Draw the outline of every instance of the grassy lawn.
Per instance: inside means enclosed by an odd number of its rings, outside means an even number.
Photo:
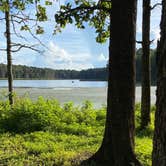
[[[16,103],[11,110],[8,102],[2,101],[0,103],[0,165],[15,166],[34,166],[38,165],[55,166],[65,166],[76,165],[79,161],[87,158],[97,150],[101,144],[105,120],[105,108],[94,109],[92,103],[88,102],[89,101],[84,102],[82,106],[75,107],[72,103],[66,103],[63,107],[55,100],[44,100],[41,96],[37,101],[33,101],[27,98],[22,99],[16,98]],[[142,131],[139,130],[140,116],[140,106],[138,103],[136,106],[136,152],[139,159],[140,159],[144,166],[151,166],[152,139],[153,133],[153,123],[146,130]],[[155,108],[152,106],[152,121],[153,121]]]

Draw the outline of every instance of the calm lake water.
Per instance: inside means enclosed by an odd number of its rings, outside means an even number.
[[[15,91],[19,97],[24,96],[26,93],[31,99],[35,100],[39,97],[37,96],[42,96],[45,98],[50,99],[54,98],[58,100],[62,103],[72,101],[76,104],[80,105],[83,101],[88,100],[93,102],[95,107],[99,107],[103,104],[106,104],[107,98],[107,82],[103,81],[89,81],[69,80],[14,80],[14,83]],[[152,85],[151,90],[151,103],[155,105],[156,99],[156,87]],[[141,102],[141,87],[137,85],[136,90],[136,102]],[[0,84],[1,90],[2,92],[3,90],[7,91],[7,80],[0,80]]]
[[[14,87],[36,88],[58,88],[75,87],[105,87],[107,86],[107,82],[105,81],[88,81],[72,80],[14,80]],[[0,80],[0,87],[7,87],[8,85],[7,80]]]

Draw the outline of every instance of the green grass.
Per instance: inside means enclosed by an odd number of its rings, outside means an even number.
[[[68,103],[61,107],[57,100],[45,100],[41,97],[36,101],[32,101],[27,98],[22,99],[16,98],[16,101],[11,110],[9,104],[10,103],[4,101],[0,101],[0,161],[0,165],[15,166],[34,166],[38,165],[55,166],[69,166],[80,161],[81,160],[87,158],[95,152],[100,146],[102,139],[105,121],[105,108],[94,109],[92,103],[85,101],[81,107],[75,107],[72,103]],[[144,166],[151,166],[152,139],[153,131],[153,122],[147,130],[141,131],[139,130],[140,114],[140,106],[138,103],[136,106],[136,152],[139,159],[140,159]],[[154,117],[154,106],[152,109],[152,122]]]

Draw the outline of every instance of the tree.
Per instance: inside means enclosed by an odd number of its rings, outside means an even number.
[[[142,82],[141,80],[142,86],[141,104],[141,128],[143,129],[147,127],[150,122],[150,109],[151,105],[150,96],[150,90],[151,84],[150,77],[150,43],[150,21],[151,5],[150,7],[151,0],[143,0],[143,10],[142,35]]]
[[[94,27],[96,30],[96,35],[97,33],[96,40],[97,42],[102,43],[106,42],[109,37],[110,21],[109,17],[111,16],[109,14],[111,6],[110,0],[100,0],[96,3],[95,1],[79,0],[75,0],[75,3],[76,7],[72,7],[74,6],[70,3],[65,4],[67,5],[63,5],[60,7],[60,11],[55,14],[55,20],[57,24],[55,27],[55,35],[57,32],[61,32],[61,29],[59,28],[65,28],[66,24],[75,24],[76,27],[80,29],[84,29],[85,27],[84,22],[88,22],[90,27],[91,26]]]
[[[161,5],[161,3],[157,3],[151,7],[151,0],[143,0],[143,4],[142,27],[142,42],[137,42],[142,44],[142,82],[141,80],[142,86],[141,105],[141,129],[145,129],[148,125],[150,122],[150,116],[151,98],[151,88],[150,90],[151,84],[151,55],[150,44],[154,41],[150,41],[150,22],[151,10],[155,9],[157,6]],[[153,76],[155,75],[153,72]],[[154,80],[152,83],[154,84]]]
[[[111,9],[109,13],[111,17],[111,26],[109,26],[110,36],[109,59],[109,72],[108,87],[107,108],[106,123],[105,128],[105,132],[102,144],[98,151],[87,162],[95,161],[99,165],[126,166],[132,165],[141,166],[134,153],[134,122],[135,82],[135,67],[134,61],[135,57],[135,44],[136,22],[136,12],[137,0],[111,0]],[[76,7],[75,9],[71,9],[71,5],[69,8],[65,7],[66,11],[62,11],[56,16],[56,20],[60,23],[60,21],[67,23],[73,18],[71,17],[77,15],[76,10],[81,7]],[[75,11],[74,15],[72,13],[72,11]],[[67,17],[66,17],[65,13],[68,13]],[[82,25],[83,19],[81,23]],[[79,12],[80,15],[80,9]],[[66,18],[66,20],[63,19]]]
[[[6,38],[6,49],[1,49],[2,51],[6,51],[7,55],[7,71],[8,81],[9,101],[10,105],[14,104],[13,103],[13,81],[12,62],[12,52],[16,52],[22,49],[23,48],[27,48],[40,53],[42,52],[35,48],[34,49],[35,45],[28,45],[20,43],[12,43],[11,38],[11,23],[13,26],[13,31],[14,33],[17,37],[25,39],[24,37],[17,33],[15,26],[15,23],[17,23],[17,25],[21,25],[21,30],[29,31],[33,38],[37,39],[38,38],[34,36],[29,27],[27,23],[27,21],[35,21],[35,24],[37,28],[36,31],[37,34],[42,34],[44,31],[42,27],[37,24],[37,21],[46,21],[47,19],[45,8],[39,5],[38,5],[37,1],[34,2],[30,0],[26,0],[19,2],[21,1],[15,0],[11,1],[7,0],[3,1],[1,0],[0,3],[1,7],[0,10],[4,12],[5,14],[5,18],[1,18],[2,21],[4,19],[6,23],[6,30],[5,34]],[[27,3],[28,4],[35,4],[36,8],[36,19],[32,19],[27,15],[24,13],[22,12],[25,11]],[[17,48],[13,50],[12,51],[12,47]],[[48,2],[47,5],[50,5]],[[13,10],[12,12],[10,11]],[[16,15],[15,13],[16,11]]]
[[[6,45],[7,49],[6,47],[7,53],[7,68],[8,82],[9,98],[10,105],[14,104],[13,103],[13,80],[12,67],[12,63],[11,48],[11,37],[10,33],[11,35],[10,26],[10,8],[8,8],[5,12],[6,29],[6,37],[7,41],[6,39],[7,47]],[[6,3],[9,4],[9,0],[7,0]]]
[[[140,165],[134,154],[134,105],[135,83],[135,71],[134,66],[135,44],[135,36],[136,14],[136,1],[128,1],[112,0],[111,19],[111,27],[110,29],[111,33],[110,40],[109,63],[109,70],[108,89],[107,114],[105,130],[104,138],[101,147],[94,157],[97,159],[99,158],[102,160],[110,160],[109,163],[113,165],[127,166],[130,165]]]
[[[157,166],[157,165],[161,166],[165,166],[166,164],[166,37],[165,39],[166,33],[166,0],[163,0],[162,3],[162,14],[160,26],[161,32],[160,31],[161,36],[159,42],[158,40],[157,55],[157,100],[156,104],[155,123],[155,128],[153,142],[153,147],[152,164],[153,166]]]

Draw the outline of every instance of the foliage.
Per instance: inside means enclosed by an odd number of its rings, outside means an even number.
[[[106,80],[107,76],[107,69],[105,68],[101,68],[89,69],[80,71],[72,70],[57,70],[46,68],[41,68],[31,67],[19,65],[13,65],[13,75],[15,79],[54,79],[76,79],[87,80],[85,79],[94,80]],[[5,64],[0,64],[0,78],[7,78],[7,69]]]
[[[143,166],[151,166],[151,161],[152,145],[152,139],[148,137],[145,136],[141,138],[137,137],[136,138],[136,144],[135,149],[136,147],[136,153],[138,158],[141,162]]]
[[[136,104],[135,109],[135,114],[136,132],[136,152],[137,156],[144,166],[151,166],[151,159],[152,147],[152,143],[154,128],[154,120],[155,108],[156,110],[155,106],[151,106],[151,122],[149,126],[145,129],[144,130],[140,129],[141,115],[141,104],[139,103],[140,104]]]
[[[30,99],[26,98],[21,99],[16,97],[16,101],[11,110],[9,103],[5,101],[0,101],[0,127],[1,131],[0,142],[0,165],[10,165],[14,166],[21,165],[47,165],[68,166],[76,164],[81,160],[87,158],[94,153],[101,144],[105,121],[105,108],[94,109],[92,103],[85,101],[82,106],[76,106],[72,103],[67,103],[62,106],[55,100],[46,100],[41,97],[36,101],[31,101]],[[147,130],[141,131],[139,130],[140,114],[140,104],[136,104],[136,152],[138,157],[142,162],[144,166],[150,166],[151,164],[152,138],[153,130],[153,122]],[[152,122],[153,120],[155,107],[152,107]]]
[[[52,5],[52,2],[48,1],[49,0],[44,0],[45,3],[42,2],[44,1],[38,0],[21,0],[23,1],[18,0],[14,0],[7,2],[9,1],[4,0],[0,0],[0,11],[3,13],[7,11],[10,12],[11,18],[10,22],[11,21],[14,27],[15,22],[17,24],[17,28],[20,27],[20,30],[29,31],[31,34],[31,27],[33,27],[32,25],[33,23],[36,29],[36,34],[43,34],[44,32],[44,31],[43,27],[39,25],[39,22],[43,22],[48,20],[47,15],[47,10],[46,10],[48,5]],[[30,7],[34,9],[35,12],[33,16],[29,15],[26,13],[26,9]],[[15,26],[13,30],[16,34]],[[18,34],[15,35],[18,37]]]
[[[96,29],[96,33],[98,34],[96,38],[96,41],[101,43],[106,42],[106,41],[109,36],[110,32],[109,33],[110,25],[110,18],[109,20],[111,6],[111,2],[109,1],[100,1],[100,0],[96,2],[92,0],[93,1],[83,0],[75,0],[73,4],[69,2],[64,5],[61,5],[59,12],[56,14],[55,15],[55,19],[57,24],[55,27],[55,33],[59,32],[60,27],[61,28],[64,28],[67,24],[71,24],[74,23],[77,28],[84,29],[85,27],[85,23],[87,23],[88,22],[90,26],[94,27]]]
[[[66,103],[62,108],[56,100],[45,100],[41,97],[35,102],[27,98],[21,99],[15,97],[15,103],[11,109],[8,102],[0,102],[0,127],[5,131],[20,133],[23,133],[37,131],[49,131],[61,133],[68,133],[78,135],[94,135],[102,130],[97,130],[104,127],[104,119],[105,117],[101,114],[105,114],[102,108],[98,110],[94,110],[90,102],[85,102],[82,107],[76,107],[71,103]]]

